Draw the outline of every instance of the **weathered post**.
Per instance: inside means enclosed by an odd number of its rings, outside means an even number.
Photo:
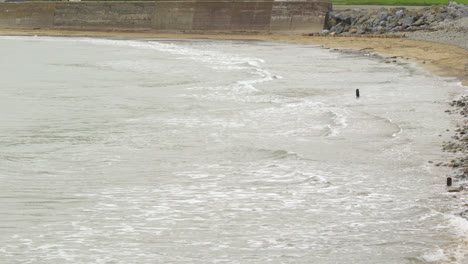
[[[447,186],[451,186],[452,184],[452,178],[451,177],[447,177]]]
[[[360,94],[359,89],[356,89],[356,98],[359,98],[360,96]]]

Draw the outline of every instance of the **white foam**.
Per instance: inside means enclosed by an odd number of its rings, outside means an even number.
[[[333,118],[334,124],[328,124],[327,128],[331,131],[327,134],[327,137],[335,137],[339,135],[343,129],[345,129],[348,125],[347,120],[346,110],[343,110],[343,113],[341,113],[337,110],[335,109],[330,111],[333,115]]]
[[[233,85],[230,86],[236,90],[259,91],[253,86],[255,84],[282,78],[281,76],[275,76],[260,66],[266,62],[264,60],[257,58],[243,57],[231,54],[215,51],[195,49],[194,48],[184,47],[180,45],[164,43],[153,41],[148,42],[144,41],[114,40],[82,38],[77,40],[94,44],[101,45],[126,46],[130,47],[150,49],[177,55],[184,55],[178,59],[189,59],[202,62],[203,63],[210,66],[212,69],[229,71],[236,70],[249,70],[251,74],[259,76],[261,77],[259,78],[238,81]]]
[[[427,253],[422,256],[421,259],[427,262],[431,263],[444,261],[444,262],[449,260],[447,256],[445,255],[444,250],[443,250],[439,248],[433,252]]]
[[[398,124],[392,121],[392,119],[388,118],[387,119],[389,122],[397,127],[398,127],[399,131],[395,133],[392,134],[392,137],[396,138],[397,137],[403,132],[403,128]]]
[[[232,54],[216,51],[197,49],[171,43],[165,43],[154,41],[122,40],[118,40],[91,38],[68,38],[46,37],[36,37],[35,40],[48,41],[56,41],[89,43],[95,45],[103,45],[144,49],[148,49],[175,55],[183,55],[177,59],[188,59],[200,62],[216,70],[226,71],[239,70],[247,70],[253,75],[261,77],[247,80],[241,80],[229,86],[236,91],[240,91],[244,90],[258,92],[254,85],[255,84],[283,78],[280,76],[275,76],[260,66],[266,62],[259,58],[244,57]],[[149,71],[146,66],[136,62],[132,62],[124,67],[135,67],[139,70]],[[24,40],[30,37],[1,37],[0,39],[7,39],[12,40],[19,39]],[[115,64],[103,64],[103,66],[116,66]],[[120,62],[118,66],[122,66]]]
[[[437,227],[440,228],[447,229],[451,231],[455,231],[455,233],[458,238],[452,242],[453,244],[448,246],[445,250],[441,248],[437,248],[432,251],[428,252],[424,254],[417,259],[430,263],[450,263],[461,264],[465,263],[466,257],[468,254],[468,223],[467,219],[451,214],[444,214],[444,216],[448,222],[448,226],[440,225]]]

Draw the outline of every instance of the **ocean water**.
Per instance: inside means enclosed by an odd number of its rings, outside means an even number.
[[[455,215],[461,201],[445,191],[445,176],[451,171],[429,164],[449,160],[451,155],[441,152],[441,143],[451,135],[445,128],[453,128],[459,119],[444,112],[449,101],[466,91],[456,80],[434,77],[406,62],[387,63],[376,56],[333,51],[312,46],[246,41],[186,40],[159,39],[135,40],[33,37],[0,37],[0,263],[336,263],[462,263],[468,243],[468,223]],[[360,89],[361,97],[356,100],[355,89]]]

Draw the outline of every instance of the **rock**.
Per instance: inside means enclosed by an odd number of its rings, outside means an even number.
[[[458,186],[460,187],[452,187],[448,188],[448,192],[459,192],[463,190],[463,186]]]
[[[444,23],[452,22],[454,20],[452,18],[447,17],[443,20],[443,24]]]
[[[431,23],[435,21],[435,16],[431,14],[428,15],[424,17],[424,21],[427,23]]]
[[[330,28],[336,25],[337,23],[336,19],[334,18],[332,18],[328,20],[327,23],[327,27]]]
[[[456,17],[457,11],[459,11],[455,8],[454,7],[448,6],[446,10],[447,10],[448,15],[453,16],[451,17]]]
[[[373,32],[379,32],[383,29],[382,28],[381,26],[378,26],[374,27],[370,30]]]
[[[387,32],[404,31],[412,31],[425,29],[432,26],[431,30],[449,30],[452,32],[459,32],[465,34],[467,29],[459,26],[455,28],[450,27],[450,25],[444,26],[443,23],[449,23],[454,20],[465,16],[468,17],[468,5],[452,3],[446,6],[442,5],[413,9],[409,10],[405,8],[393,8],[389,10],[384,8],[377,9],[366,9],[358,8],[348,9],[344,11],[336,12],[331,12],[327,15],[326,28],[337,34],[341,34],[348,32],[351,34],[363,34],[367,32],[383,33]],[[468,116],[468,109],[466,109],[467,114]]]
[[[439,21],[438,22],[442,21],[445,17],[445,16],[441,14],[437,14],[435,17],[435,21]]]
[[[424,17],[420,17],[417,21],[412,24],[412,26],[421,26],[424,22]]]
[[[402,26],[406,28],[407,27],[408,27],[413,23],[414,19],[413,17],[405,17],[402,23]]]
[[[365,31],[363,30],[359,30],[355,33],[358,35],[366,34],[365,33]]]
[[[398,23],[394,21],[390,23],[386,26],[392,29],[398,26],[397,24]]]
[[[363,16],[362,16],[359,18],[357,20],[353,25],[360,24],[362,24],[369,19],[369,16],[365,15]]]
[[[387,19],[387,17],[391,16],[391,13],[385,12],[386,13],[381,13],[378,17],[378,19],[382,21]]]
[[[394,19],[399,20],[404,16],[404,10],[399,10],[395,13],[396,17],[396,18]]]
[[[351,24],[351,15],[347,13],[341,13],[337,15],[336,18],[338,22],[342,22],[346,24]]]
[[[351,16],[351,23],[349,24],[354,25],[355,24],[359,17],[358,15],[354,14],[352,15]]]
[[[386,8],[382,7],[378,9],[378,12],[382,13],[383,12],[387,12],[388,10]]]
[[[335,31],[336,34],[341,34],[339,33],[343,32],[344,28],[342,23],[337,23],[339,24],[333,27],[335,28],[331,28],[330,31]]]
[[[449,0],[447,7],[460,8],[460,7],[456,2],[450,1]],[[461,6],[463,6],[462,4]]]
[[[372,25],[375,26],[379,24],[380,22],[379,18],[377,17],[379,16],[374,15],[376,16],[371,17],[370,21],[371,20],[372,21]]]

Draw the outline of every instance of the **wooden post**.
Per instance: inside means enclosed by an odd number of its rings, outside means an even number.
[[[359,98],[360,96],[360,94],[359,89],[356,89],[356,98]]]
[[[447,177],[447,186],[451,186],[452,184],[452,178],[451,177]]]

